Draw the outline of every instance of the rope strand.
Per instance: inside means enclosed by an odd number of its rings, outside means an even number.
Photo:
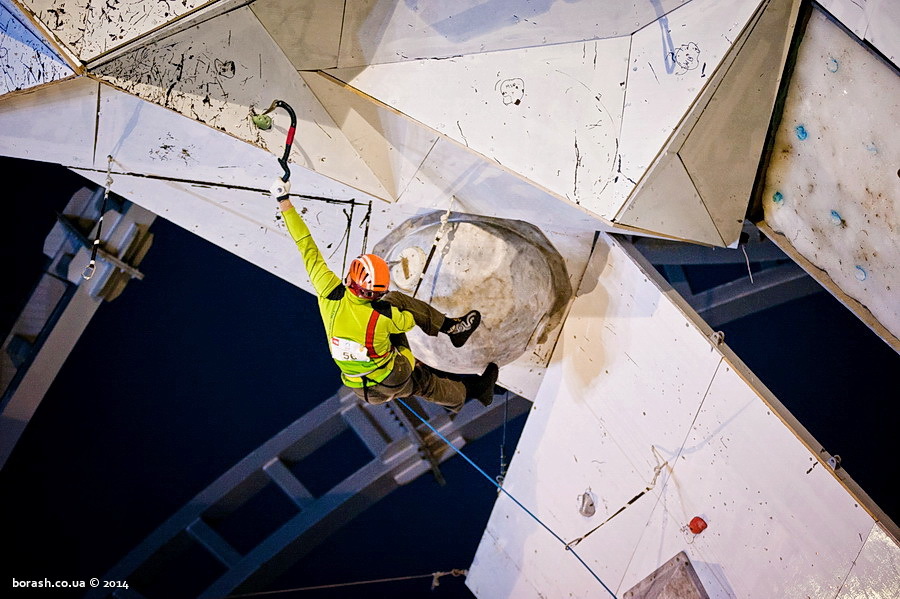
[[[554,531],[512,495],[466,455],[456,447],[443,435],[426,420],[414,410],[400,397],[395,400],[403,405],[417,417],[434,433],[492,484],[509,498],[554,537],[558,541],[573,555],[614,599],[618,599],[615,594],[578,554],[575,550],[571,547]]]
[[[228,595],[225,599],[234,599],[297,592],[328,589],[352,586],[403,581],[417,579],[432,578],[432,589],[439,585],[439,578],[450,575],[456,577],[468,575],[468,570],[464,569],[454,569],[450,571],[441,571],[428,574],[394,577],[350,582],[311,586],[269,591],[263,591]]]

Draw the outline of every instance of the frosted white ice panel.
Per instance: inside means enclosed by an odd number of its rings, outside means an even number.
[[[560,2],[517,0],[498,2],[467,0],[448,2],[396,2],[389,0],[360,0],[346,3],[339,67],[348,67],[425,58],[444,58],[458,55],[625,36],[658,19],[688,0],[597,0],[590,2]]]
[[[547,46],[454,57],[439,61],[423,60],[330,71],[337,78],[498,163],[526,179],[601,216],[611,217],[620,206],[609,207],[604,195],[616,176],[616,156],[625,86],[629,39],[623,38]]]
[[[73,75],[74,71],[28,24],[25,16],[7,0],[0,0],[0,96],[9,92],[26,89]]]
[[[97,69],[97,74],[107,82],[139,97],[173,110],[204,124],[279,155],[283,153],[289,117],[282,108],[273,112],[274,125],[267,131],[260,130],[251,122],[251,116],[267,109],[275,98],[285,101],[297,111],[297,130],[290,157],[291,162],[381,198],[387,198],[386,192],[276,45],[249,8],[241,8],[139,49],[106,63]]]
[[[639,180],[678,124],[759,5],[759,0],[735,0],[728,2],[717,0],[694,0],[634,34],[629,66],[620,147],[622,175],[633,182]]]
[[[90,167],[93,162],[93,148],[99,83],[85,78],[75,78],[47,85],[22,93],[0,99],[0,155],[61,164],[68,166],[79,166]]]
[[[269,198],[261,198],[258,192],[114,173],[111,188],[114,192],[222,248],[309,292],[313,292],[298,252],[285,227],[276,203]],[[360,248],[363,228],[359,225],[368,207],[356,207],[349,240],[344,238],[348,221],[342,209],[349,209],[349,204],[291,198],[298,210],[307,208],[306,220],[328,263],[336,272],[343,270],[343,252],[345,244],[349,244],[349,254],[355,256]],[[98,184],[105,185],[106,171],[73,169],[77,173]]]
[[[100,0],[21,0],[53,34],[85,63],[94,57],[131,40],[205,4],[209,4],[208,0],[151,1],[141,0],[119,0],[112,2]]]
[[[323,2],[319,0],[255,0],[250,7],[277,44],[281,48],[297,70],[311,70],[337,67],[345,2]]]
[[[116,171],[165,177],[171,179],[263,190],[267,193],[274,180],[284,174],[274,154],[204,125],[178,113],[102,84],[96,168],[106,169],[106,156],[113,155]],[[292,165],[292,193],[346,200],[368,201],[374,198],[307,169]],[[271,197],[260,194],[259,203],[270,209]]]
[[[900,577],[895,573],[900,572],[900,548],[879,524],[874,524],[866,539],[864,547],[854,563],[850,574],[844,582],[840,591],[835,595],[836,599],[855,599],[859,597],[900,597]]]
[[[504,487],[564,541],[560,542],[510,499],[498,497],[466,582],[480,599],[507,597],[603,597],[606,591],[564,546],[572,547],[591,569],[619,596],[680,551],[687,553],[711,598],[833,596],[852,567],[874,522],[809,446],[778,415],[783,408],[765,389],[751,386],[752,377],[725,347],[712,342],[695,314],[659,287],[659,274],[638,265],[617,242],[601,234],[506,477]],[[709,529],[695,537],[686,527],[694,515],[706,519]],[[584,517],[578,510],[585,492],[592,494],[597,513]],[[896,573],[889,563],[873,574],[879,581]]]
[[[766,178],[763,202],[766,223],[816,268],[818,275],[829,278],[843,293],[861,303],[895,338],[900,336],[900,239],[896,233],[900,224],[900,179],[897,175],[897,158],[900,154],[900,138],[895,134],[900,120],[900,78],[894,70],[863,47],[817,10],[810,19],[800,48]]]

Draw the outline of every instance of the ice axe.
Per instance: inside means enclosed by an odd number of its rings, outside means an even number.
[[[284,152],[278,161],[284,171],[283,176],[272,186],[271,191],[272,195],[279,201],[287,198],[290,190],[289,178],[291,173],[288,164],[288,159],[295,134],[297,121],[296,114],[292,107],[284,101],[275,99],[269,108],[259,115],[254,115],[252,119],[255,125],[259,128],[265,130],[271,128],[272,124],[272,118],[267,115],[277,108],[282,108],[287,111],[291,119],[290,126],[287,133]]]

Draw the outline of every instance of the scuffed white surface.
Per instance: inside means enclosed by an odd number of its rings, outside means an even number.
[[[200,6],[208,4],[210,0],[117,0],[113,3],[106,0],[21,0],[53,34],[84,62],[108,50],[123,44]]]
[[[715,0],[693,0],[662,19],[635,33],[630,58],[620,147],[622,175],[634,182],[641,177],[681,120],[760,3],[759,0],[734,0],[730,2]]]
[[[0,0],[0,96],[8,92],[26,89],[73,75],[74,71],[45,41],[34,32],[18,9],[7,0]]]
[[[900,336],[900,236],[900,179],[897,174],[900,139],[895,133],[900,119],[900,76],[846,34],[817,10],[811,17],[799,53],[767,175],[763,201],[766,223],[775,231],[783,234],[794,249],[828,277],[842,292],[861,303],[895,338]]]
[[[346,3],[339,67],[350,67],[424,58],[445,58],[459,55],[626,36],[665,15],[689,0],[594,0],[590,1],[508,0],[501,2],[485,2],[481,0],[456,0],[452,2],[396,2],[392,0],[356,0]]]
[[[630,38],[622,38],[452,57],[442,61],[424,60],[329,71],[330,74],[557,195],[609,219],[618,207],[604,207],[601,196],[614,180]]]
[[[266,132],[256,128],[250,120],[252,114],[264,111],[275,98],[285,101],[297,111],[297,132],[290,157],[294,164],[312,170],[383,199],[391,198],[359,156],[248,8],[243,7],[158,42],[154,42],[106,63],[97,69],[97,73],[104,81],[139,97],[173,110],[216,129],[280,155],[283,151],[289,118],[283,109],[273,112],[274,126]]]
[[[857,599],[863,597],[900,597],[900,576],[888,577],[879,576],[880,572],[889,571],[900,572],[900,548],[886,533],[880,525],[874,524],[860,554],[856,559],[854,566],[839,592],[835,595],[835,599]]]
[[[733,363],[730,352],[719,350],[681,309],[656,286],[657,273],[641,269],[617,243],[602,235],[561,335],[505,481],[505,488],[565,541],[616,594],[624,592],[680,551],[686,551],[711,598],[833,596],[850,571],[874,522],[811,449],[800,441],[768,404],[766,391],[754,389]],[[503,494],[497,501],[466,581],[480,599],[515,597],[604,597],[605,591],[570,551]],[[580,515],[578,497],[588,489],[597,497],[597,514],[589,518]],[[884,566],[866,570],[872,588],[895,577],[895,570]],[[703,516],[710,528],[696,537],[684,529],[693,516]],[[578,543],[572,543],[618,512],[612,519]]]

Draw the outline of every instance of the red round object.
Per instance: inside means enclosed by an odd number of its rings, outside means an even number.
[[[707,523],[700,517],[698,516],[691,519],[689,526],[690,531],[694,534],[699,534],[708,527]]]

